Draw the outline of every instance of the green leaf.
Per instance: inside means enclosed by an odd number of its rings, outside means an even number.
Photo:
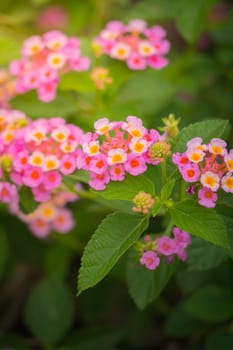
[[[185,309],[183,303],[179,303],[181,304],[176,305],[168,315],[168,316],[165,323],[165,334],[171,337],[186,337],[190,336],[200,330],[205,324],[204,322],[196,319],[191,316]]]
[[[26,214],[31,213],[35,211],[39,204],[40,203],[36,202],[31,191],[31,189],[25,186],[22,186],[19,191],[19,203],[21,211]]]
[[[152,207],[152,214],[154,218],[157,214],[158,214],[160,210],[163,206],[163,203],[162,203],[160,198],[158,197],[156,197],[155,200],[155,202],[153,206]]]
[[[73,307],[72,297],[68,288],[63,282],[56,280],[44,280],[39,282],[32,292],[27,302],[24,315],[25,321],[27,326],[34,335],[42,341],[49,344],[55,344],[60,341],[69,329],[72,323],[73,317]]]
[[[139,72],[131,77],[124,85],[119,91],[117,97],[117,101],[121,101],[121,103],[129,102],[133,103],[138,110],[140,114],[152,112],[154,113],[160,110],[165,105],[170,101],[177,91],[177,87],[173,84],[164,78],[163,73],[157,71],[150,70],[143,72]]]
[[[35,92],[36,91],[31,91],[25,94],[16,96],[15,98],[11,100],[11,104],[12,108],[24,111],[29,117],[34,118],[42,118],[40,117],[46,118],[53,117],[57,115],[64,117],[72,113],[77,113],[77,103],[75,99],[67,92],[60,93],[58,92],[55,100],[48,103],[45,103],[39,100]]]
[[[222,327],[217,329],[216,329],[209,334],[208,335],[206,339],[206,344],[205,349],[208,350],[230,349],[233,349],[233,334],[231,329],[226,327]]]
[[[223,204],[219,204],[216,209],[218,214],[220,215],[225,224],[227,230],[227,234],[230,247],[231,255],[233,258],[233,208],[227,205]]]
[[[176,0],[174,3],[174,13],[176,24],[180,32],[187,41],[193,42],[203,30],[205,27],[205,25],[209,11],[212,7],[216,0],[196,0],[191,2],[187,5],[187,0]]]
[[[187,253],[188,257],[187,261],[188,269],[189,271],[202,270],[206,270],[214,268],[219,265],[227,259],[229,255],[227,251],[221,247],[216,246],[208,242],[197,237],[193,237],[192,243],[187,249]]]
[[[144,175],[136,176],[127,175],[124,181],[120,182],[111,182],[107,185],[105,190],[101,191],[93,191],[97,194],[98,194],[108,200],[123,200],[132,201],[134,197],[139,193],[137,192],[143,191],[152,195],[153,196],[155,195],[154,186],[151,180],[149,179],[145,176]]]
[[[127,280],[130,294],[137,306],[141,309],[143,309],[149,304],[157,298],[162,291],[166,285],[169,279],[173,273],[175,268],[175,264],[166,264],[165,260],[161,260],[160,265],[156,269],[152,271],[143,266],[139,262],[133,261],[130,257],[127,270]]]
[[[192,124],[185,128],[181,130],[181,132],[176,136],[175,140],[175,144],[172,148],[172,152],[184,152],[186,149],[186,145],[189,140],[195,137],[202,137],[204,143],[208,142],[213,138],[219,138],[225,136],[228,132],[230,128],[230,123],[226,120],[214,119],[212,120],[204,121]]]
[[[183,230],[187,231],[191,234],[202,238],[210,242],[223,247],[229,249],[229,244],[228,242],[226,228],[223,221],[214,209],[205,208],[201,206],[193,200],[185,200],[175,205],[171,210],[171,213],[174,224]]]
[[[21,43],[16,41],[14,37],[13,39],[12,35],[9,35],[7,31],[6,32],[2,30],[0,32],[0,65],[8,64],[10,60],[17,59],[19,55]]]
[[[187,312],[195,318],[205,321],[212,322],[219,322],[224,321],[232,317],[233,311],[233,301],[232,294],[230,290],[215,286],[207,286],[203,287],[194,293],[189,299],[185,301],[184,305]]]
[[[96,90],[95,86],[90,77],[90,74],[85,72],[72,72],[66,74],[62,76],[61,80],[59,83],[59,90],[73,91],[82,92],[80,93],[87,92],[92,92],[96,91]]]
[[[162,202],[165,202],[170,196],[172,192],[176,181],[174,179],[172,180],[171,180],[165,184],[162,188],[161,193],[161,198]]]
[[[108,327],[102,328],[104,327],[91,327],[89,328],[85,328],[71,335],[67,341],[64,347],[57,349],[58,350],[91,350],[95,349],[108,350],[115,348],[118,343],[122,340],[124,334],[122,329],[115,329]]]
[[[148,227],[148,217],[139,215],[133,215],[117,212],[116,213],[108,215],[99,226],[85,248],[82,258],[78,281],[78,295],[84,290],[89,288],[95,285],[105,277],[119,259],[140,236],[143,231]]]

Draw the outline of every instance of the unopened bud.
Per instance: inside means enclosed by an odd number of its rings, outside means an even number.
[[[16,124],[17,128],[23,128],[27,126],[28,124],[27,120],[24,118],[19,118],[21,119],[17,119],[15,122],[15,126]]]
[[[165,131],[163,132],[165,133],[167,138],[172,138],[176,136],[179,132],[178,123],[179,125],[180,119],[181,118],[175,119],[175,118],[174,114],[169,114],[169,116],[162,119],[162,120],[165,125],[165,126],[160,128],[161,131]]]
[[[103,53],[103,50],[101,45],[97,42],[93,42],[92,44],[92,48],[94,53],[96,57],[100,57]]]
[[[136,205],[131,209],[135,212],[140,212],[144,214],[147,214],[152,207],[155,201],[152,196],[148,193],[141,191],[134,197],[133,202]]]
[[[170,144],[167,143],[162,141],[158,141],[150,146],[149,151],[149,155],[152,161],[162,161],[171,154],[170,148]]]
[[[12,158],[10,155],[4,155],[0,157],[0,165],[3,171],[8,172],[10,172],[11,171],[13,159]]]

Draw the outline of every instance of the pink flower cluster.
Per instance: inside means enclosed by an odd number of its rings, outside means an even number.
[[[44,102],[51,102],[56,96],[56,89],[59,81],[59,77],[63,74],[70,71],[84,71],[88,69],[90,64],[89,58],[80,55],[80,41],[74,37],[68,37],[61,32],[54,30],[46,33],[41,36],[35,35],[30,37],[24,41],[22,49],[22,57],[18,60],[12,61],[9,68],[10,74],[17,76],[16,87],[18,93],[24,93],[35,88],[39,99]]]
[[[43,202],[50,200],[52,193],[62,185],[62,176],[73,173],[77,168],[77,158],[81,150],[78,149],[79,141],[83,135],[83,131],[78,127],[74,125],[66,123],[64,119],[57,117],[49,119],[40,119],[33,121],[26,117],[23,112],[12,110],[0,110],[0,180],[15,184],[18,188],[24,185],[30,188],[36,201]]]
[[[43,202],[50,200],[51,194],[62,185],[63,176],[70,175],[78,169],[83,169],[90,173],[89,185],[96,190],[103,190],[110,181],[123,181],[127,172],[135,177],[147,170],[147,164],[157,164],[161,161],[150,157],[150,149],[162,136],[154,129],[149,130],[144,127],[141,120],[134,116],[129,116],[126,121],[110,122],[106,117],[95,122],[95,132],[84,133],[79,127],[66,123],[64,119],[57,117],[49,119],[39,119],[33,122],[22,113],[17,111],[3,111],[0,120],[0,175],[6,175],[10,181],[19,187],[26,186],[30,188],[36,201]]]
[[[64,189],[53,194],[50,200],[46,202],[41,203],[34,212],[27,215],[19,211],[17,215],[21,220],[27,224],[29,228],[33,235],[41,239],[45,238],[49,235],[51,231],[56,231],[57,233],[64,234],[69,232],[73,228],[75,224],[71,210],[70,210],[64,206],[69,202],[77,201],[78,197],[70,192],[68,192]]]
[[[226,192],[233,193],[233,148],[229,151],[226,149],[227,145],[225,141],[218,138],[214,138],[207,144],[203,144],[201,137],[197,137],[190,140],[187,144],[186,152],[173,154],[172,159],[177,166],[184,180],[189,183],[193,183],[188,190],[190,194],[194,193],[196,187],[198,190],[198,198],[199,204],[208,208],[212,208],[215,207],[217,199],[217,191],[221,189]]]
[[[68,233],[74,226],[74,220],[71,211],[64,206],[69,202],[72,202],[77,200],[79,197],[69,192],[65,188],[54,193],[49,201],[44,202],[39,205],[35,211],[27,215],[23,213],[20,209],[19,204],[19,199],[18,190],[15,184],[11,184],[3,180],[0,184],[0,201],[8,205],[9,212],[15,215],[22,221],[27,224],[30,230],[33,234],[35,236],[42,239],[47,237],[52,230],[62,234]]]
[[[14,142],[8,152],[12,159],[10,178],[12,182],[19,186],[25,185],[30,188],[36,201],[41,202],[48,201],[54,191],[62,185],[62,176],[73,173],[76,169],[77,158],[79,154],[78,145],[79,141],[84,132],[78,127],[71,124],[67,124],[64,119],[57,117],[49,119],[40,119],[30,122],[27,127],[23,128],[18,133]]]
[[[162,27],[157,25],[149,28],[144,20],[138,19],[132,20],[126,25],[120,21],[110,21],[106,26],[94,40],[93,48],[98,56],[104,53],[115,59],[125,61],[128,67],[133,70],[143,70],[148,67],[155,69],[163,69],[168,63],[168,59],[163,56],[168,53],[170,49],[170,45],[169,41],[165,39],[166,35],[166,31]]]
[[[173,230],[174,238],[170,238],[169,236],[162,236],[154,239],[149,235],[144,236],[144,242],[139,244],[140,256],[140,264],[145,266],[148,270],[155,270],[159,266],[162,255],[168,263],[172,263],[176,255],[180,260],[185,261],[187,257],[186,250],[187,246],[191,243],[191,238],[190,234],[178,228],[179,227],[174,227]]]
[[[147,164],[157,164],[159,161],[151,159],[149,152],[151,146],[161,138],[160,134],[154,129],[149,130],[144,127],[141,120],[134,116],[128,116],[125,122],[121,121],[117,122],[111,122],[106,118],[100,119],[94,123],[95,130],[94,134],[89,132],[84,135],[80,142],[82,149],[82,153],[77,160],[78,168],[86,170],[90,172],[90,178],[89,185],[96,190],[103,190],[110,181],[123,181],[127,173],[134,176],[144,173],[147,169]]]

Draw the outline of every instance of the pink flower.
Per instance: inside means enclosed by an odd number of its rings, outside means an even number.
[[[76,160],[74,156],[66,155],[64,155],[61,160],[60,164],[60,168],[59,168],[62,174],[70,174],[74,172],[76,168]]]
[[[216,204],[215,201],[216,203],[217,198],[217,194],[210,189],[206,187],[202,187],[198,192],[198,197],[199,201],[198,201],[200,205],[201,205],[208,208],[214,208]]]
[[[41,29],[46,30],[51,29],[55,29],[59,28],[60,29],[64,29],[68,23],[68,15],[64,8],[62,6],[56,5],[50,5],[46,7],[45,7],[42,11],[38,17],[36,22],[38,27]]]
[[[233,193],[233,174],[230,172],[229,172],[222,178],[221,183],[221,185],[222,189],[226,192]]]
[[[172,154],[172,161],[173,163],[178,165],[179,167],[182,166],[190,164],[189,158],[187,157],[186,153],[177,153],[179,152]]]
[[[0,182],[0,201],[4,203],[9,203],[13,200],[16,195],[16,189],[15,185],[11,185],[10,183],[6,182]]]
[[[64,208],[62,209],[57,210],[57,213],[53,222],[53,226],[54,230],[60,233],[65,234],[63,233],[68,233],[74,226],[75,225],[73,217],[70,211],[70,210]]]
[[[104,155],[101,154],[94,157],[93,156],[90,162],[89,169],[89,170],[96,173],[97,174],[103,174],[106,170],[108,166],[107,161],[107,159],[105,155]]]
[[[172,232],[173,232],[175,239],[177,245],[182,248],[186,248],[191,242],[191,238],[190,234],[186,232],[181,230],[180,228],[176,227],[174,227]]]
[[[167,236],[162,236],[164,237],[157,238],[156,241],[158,245],[158,252],[163,255],[166,256],[168,256],[176,253],[177,252],[177,248],[175,240],[170,238]]]
[[[37,218],[34,220],[32,219],[29,223],[29,227],[33,234],[34,235],[38,238],[42,239],[46,238],[49,234],[51,227],[50,229],[50,224],[43,220],[39,218]]]
[[[106,172],[102,174],[97,174],[92,172],[90,173],[91,179],[89,182],[89,185],[96,190],[104,190],[106,188],[106,184],[108,184],[110,180],[110,177],[108,173]]]
[[[110,167],[110,174],[111,180],[116,181],[123,181],[125,177],[125,172],[124,167],[120,164],[116,164],[118,165],[114,165]]]
[[[190,163],[185,165],[181,167],[180,168],[181,174],[184,180],[188,182],[195,182],[199,179],[200,173],[200,171],[198,165],[194,163]]]
[[[50,200],[51,196],[51,192],[45,188],[43,184],[42,184],[37,187],[33,188],[32,187],[32,191],[35,201],[40,202],[45,202]]]
[[[57,83],[54,81],[49,81],[49,82],[41,84],[38,88],[37,93],[38,91],[38,96],[41,101],[46,102],[44,103],[50,102],[55,99],[56,95],[56,87]]]
[[[150,270],[154,270],[158,267],[160,263],[160,259],[154,251],[145,251],[140,259],[141,266],[142,265],[146,265],[144,266]]]
[[[146,68],[147,64],[146,60],[142,57],[136,53],[132,53],[130,57],[128,58],[127,63],[128,67],[133,70],[144,70]]]
[[[16,171],[20,172],[28,167],[28,158],[29,154],[28,151],[22,151],[18,153],[17,157],[13,159],[13,166]]]
[[[200,181],[203,186],[208,188],[215,192],[218,190],[219,186],[220,179],[218,175],[210,171],[208,171],[201,175],[200,180]]]
[[[127,156],[126,151],[120,148],[114,148],[116,149],[111,149],[108,153],[107,161],[109,165],[121,164],[126,162]]]
[[[143,32],[146,30],[147,26],[147,25],[146,21],[145,21],[141,19],[135,19],[131,20],[128,24],[127,29],[128,31]]]
[[[44,66],[42,66],[39,71],[39,79],[41,83],[47,83],[53,81],[57,81],[58,77],[57,72],[56,70],[51,68],[46,65]]]
[[[225,141],[221,139],[217,138],[214,138],[210,141],[209,146],[209,152],[216,155],[225,155],[226,153],[226,147],[227,145]]]
[[[23,183],[27,186],[32,188],[36,187],[40,185],[44,179],[44,175],[42,170],[40,168],[36,167],[30,167],[30,168],[25,170],[23,177]]]
[[[57,171],[51,170],[53,171],[46,172],[44,175],[44,179],[43,183],[46,190],[51,191],[53,189],[57,188],[61,185],[62,179],[62,178],[61,174]]]
[[[40,36],[38,35],[34,35],[25,40],[23,44],[22,50],[22,54],[26,56],[32,56],[36,54],[37,54],[43,50],[44,46],[43,42]]]
[[[136,157],[132,154],[131,153],[128,157],[127,161],[124,165],[126,171],[131,174],[131,175],[136,176],[145,172],[147,168],[147,167],[143,158],[141,157]]]
[[[69,61],[71,69],[75,71],[85,71],[89,69],[90,65],[90,59],[87,57],[80,57],[78,58],[74,58]]]
[[[162,56],[157,55],[153,55],[153,56],[148,57],[148,64],[151,68],[158,69],[158,70],[162,69],[167,66],[169,62],[168,59],[167,59]]]
[[[226,164],[228,170],[232,172],[233,172],[233,150],[232,148],[229,152],[229,154],[227,154],[224,156],[224,160]]]

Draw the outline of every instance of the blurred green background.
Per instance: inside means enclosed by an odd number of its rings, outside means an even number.
[[[108,68],[114,82],[103,91],[96,90],[88,72],[67,74],[61,79],[56,100],[46,105],[39,101],[34,92],[15,97],[11,102],[12,108],[25,111],[31,118],[61,116],[87,130],[92,130],[94,120],[106,116],[113,120],[122,120],[128,115],[136,115],[141,118],[146,126],[155,128],[162,126],[161,118],[171,113],[181,118],[181,127],[206,119],[227,119],[233,122],[233,7],[231,1],[205,0],[186,1],[182,0],[74,0],[64,1],[34,0],[28,1],[0,0],[0,65],[6,68],[11,60],[19,58],[22,41],[30,35],[39,34],[51,29],[58,29],[81,39],[82,52],[92,57],[92,68],[102,65]],[[101,219],[112,209],[83,199],[71,206],[78,225],[66,236],[54,234],[44,242],[33,237],[25,226],[2,209],[0,215],[0,349],[28,349],[87,350],[98,349],[107,350],[120,349],[208,350],[233,349],[233,263],[221,249],[196,238],[190,248],[188,262],[180,266],[161,295],[143,311],[138,310],[130,298],[125,281],[125,258],[123,257],[107,278],[97,286],[76,298],[76,279],[83,248]],[[107,57],[94,58],[91,47],[91,41],[109,20],[116,19],[125,22],[134,18],[144,18],[149,25],[160,24],[166,28],[168,38],[171,42],[170,63],[163,71],[146,70],[139,72],[130,72],[123,63],[114,61]],[[57,16],[44,17],[49,8]],[[233,135],[231,131],[228,144],[233,148]],[[233,232],[233,218],[230,224]]]

